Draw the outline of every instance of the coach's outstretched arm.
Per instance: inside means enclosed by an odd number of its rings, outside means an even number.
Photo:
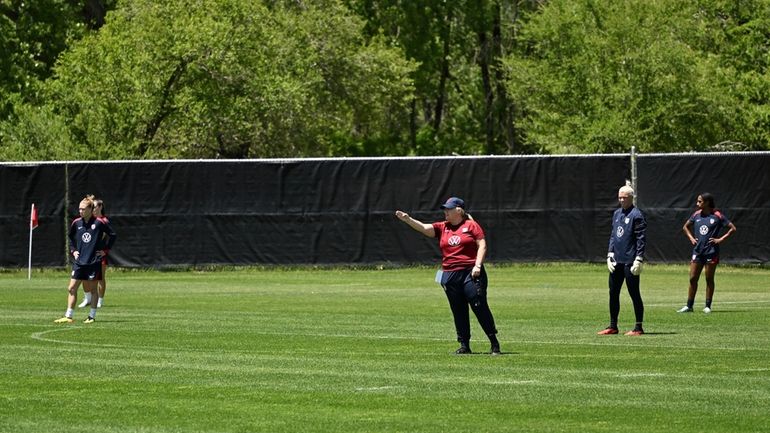
[[[406,213],[402,211],[397,210],[395,214],[398,219],[410,226],[410,227],[426,236],[431,238],[435,237],[435,231],[433,225],[424,223],[411,217]]]

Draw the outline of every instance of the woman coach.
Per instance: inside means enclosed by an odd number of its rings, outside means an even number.
[[[428,237],[439,238],[439,244],[442,254],[442,268],[439,272],[436,279],[444,289],[453,315],[460,348],[456,350],[455,354],[470,354],[470,322],[468,308],[470,306],[491,343],[490,353],[494,355],[501,354],[493,316],[487,302],[486,294],[488,282],[483,264],[487,249],[484,232],[480,225],[466,213],[464,201],[456,197],[451,197],[441,206],[446,220],[429,224],[416,220],[403,211],[396,210],[396,217],[417,231]]]

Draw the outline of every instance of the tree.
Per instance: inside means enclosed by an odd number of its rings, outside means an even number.
[[[605,152],[626,152],[632,145],[643,151],[715,150],[719,143],[751,141],[751,148],[767,148],[767,142],[752,137],[744,114],[757,105],[745,105],[746,99],[736,90],[734,61],[726,57],[721,47],[715,55],[708,52],[709,40],[724,39],[713,28],[714,4],[682,4],[660,0],[651,1],[627,0],[608,2],[583,0],[548,2],[528,18],[519,36],[518,51],[505,59],[509,75],[507,87],[518,103],[517,117],[529,143],[539,147],[542,152],[566,153]],[[762,88],[761,79],[753,83],[752,88]]]
[[[114,0],[89,0],[85,3],[72,0],[0,0],[0,159],[8,160],[25,159],[53,159],[66,157],[68,150],[73,149],[67,126],[45,103],[44,87],[52,72],[59,55],[72,43],[100,27],[108,10],[114,7]]]
[[[408,135],[412,154],[479,154],[523,152],[527,150],[518,146],[518,135],[513,124],[501,60],[513,41],[513,29],[518,22],[519,10],[533,8],[537,1],[481,0],[347,0],[351,8],[367,20],[366,32],[371,36],[384,36],[403,49],[407,57],[419,64],[413,75],[415,83],[415,98],[411,104],[411,118]]]
[[[713,89],[730,102],[721,108],[732,113],[733,124],[731,128],[732,134],[726,135],[722,141],[712,144],[707,148],[717,150],[770,150],[770,0],[712,0],[701,2],[692,17],[700,32],[693,42],[704,54],[715,59],[717,68],[713,77],[714,83]]]
[[[0,0],[0,119],[11,111],[10,100],[12,94],[20,94],[24,100],[31,100],[38,97],[38,84],[49,77],[59,54],[66,49],[69,43],[80,38],[90,29],[98,28],[108,8],[113,6],[111,1],[89,0],[85,6],[79,1],[65,0],[37,0],[33,1],[13,0]]]
[[[374,39],[365,44],[360,35],[363,23],[333,0],[320,7],[304,4],[302,8],[244,0],[168,1],[139,0],[126,3],[107,15],[106,23],[98,33],[85,37],[62,55],[53,80],[49,80],[46,96],[52,112],[60,116],[71,131],[72,141],[92,150],[77,158],[220,158],[326,156],[341,148],[349,152],[364,151],[368,142],[385,142],[397,147],[390,131],[391,123],[405,120],[404,101],[411,97],[412,85],[409,75],[413,67],[399,52]]]

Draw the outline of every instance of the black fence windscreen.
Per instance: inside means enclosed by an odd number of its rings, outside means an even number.
[[[711,154],[640,155],[638,159],[638,176],[637,191],[639,207],[644,210],[648,220],[649,256],[658,260],[675,262],[688,260],[692,247],[682,231],[685,222],[696,209],[695,204],[698,195],[707,191],[715,196],[715,205],[735,224],[737,231],[730,239],[721,245],[721,259],[726,262],[767,263],[770,259],[770,160],[770,153],[749,153]]]
[[[110,255],[115,266],[152,267],[187,265],[439,263],[437,240],[424,237],[394,218],[398,208],[427,223],[443,219],[438,205],[454,194],[466,200],[469,211],[487,232],[490,261],[601,261],[606,253],[611,214],[617,206],[617,189],[630,177],[631,159],[626,155],[592,155],[594,156],[271,160],[54,163],[31,165],[0,164],[0,267],[22,267],[27,265],[29,206],[34,202],[40,211],[40,226],[33,233],[33,266],[63,266],[67,263],[65,233],[82,197],[90,193],[102,198],[119,240]],[[649,261],[686,262],[689,249],[680,228],[693,208],[694,196],[706,189],[715,194],[718,204],[739,228],[738,235],[725,244],[723,261],[768,262],[767,229],[758,223],[767,220],[769,184],[767,165],[770,154],[712,157],[701,155],[641,156],[638,160],[639,206],[647,213],[650,226]],[[759,173],[752,181],[743,174]],[[732,189],[737,181],[741,192]]]

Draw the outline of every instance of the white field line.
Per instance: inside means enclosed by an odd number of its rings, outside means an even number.
[[[50,342],[59,344],[88,346],[116,348],[126,347],[127,346],[113,345],[102,344],[65,340],[64,340],[47,337],[47,335],[67,331],[85,329],[82,327],[73,327],[63,327],[34,333],[31,335],[31,339],[46,342]]]
[[[34,333],[30,336],[33,340],[68,345],[76,345],[107,348],[123,348],[157,350],[172,350],[177,351],[186,349],[151,346],[143,346],[108,344],[74,341],[47,337],[48,335],[71,330],[84,329],[83,327],[63,327]],[[302,333],[280,332],[261,332],[260,335],[271,335],[328,338],[348,338],[384,340],[429,341],[451,341],[446,338],[410,336],[367,335],[336,333]],[[503,345],[504,351],[512,351],[516,354],[524,354],[520,349],[521,344],[540,345],[581,346],[607,346],[606,337],[596,337],[603,342],[579,342],[532,340],[500,340]],[[685,346],[677,344],[661,344],[653,345],[645,344],[644,347],[665,348],[680,350],[716,350],[746,352],[766,352],[770,349],[758,347],[730,347],[710,346],[706,347],[698,346]],[[627,338],[621,337],[617,340],[626,340],[621,344],[615,344],[615,346],[625,346],[632,347],[637,345]],[[648,342],[655,337],[649,335],[635,338]],[[477,341],[475,345],[486,344],[486,342]],[[387,351],[381,354],[385,355],[391,354]],[[594,333],[590,329],[588,333]]]
[[[741,301],[721,301],[720,302],[718,298],[714,301],[713,305],[718,307],[718,305],[743,305],[766,304],[770,304],[770,300]],[[652,304],[645,303],[645,306],[656,307],[674,307],[683,305],[683,303],[672,304],[672,303],[659,304],[651,303]],[[687,300],[686,299],[686,293],[683,299]],[[701,305],[703,302],[701,299]],[[766,308],[764,307],[758,307],[761,308]]]

